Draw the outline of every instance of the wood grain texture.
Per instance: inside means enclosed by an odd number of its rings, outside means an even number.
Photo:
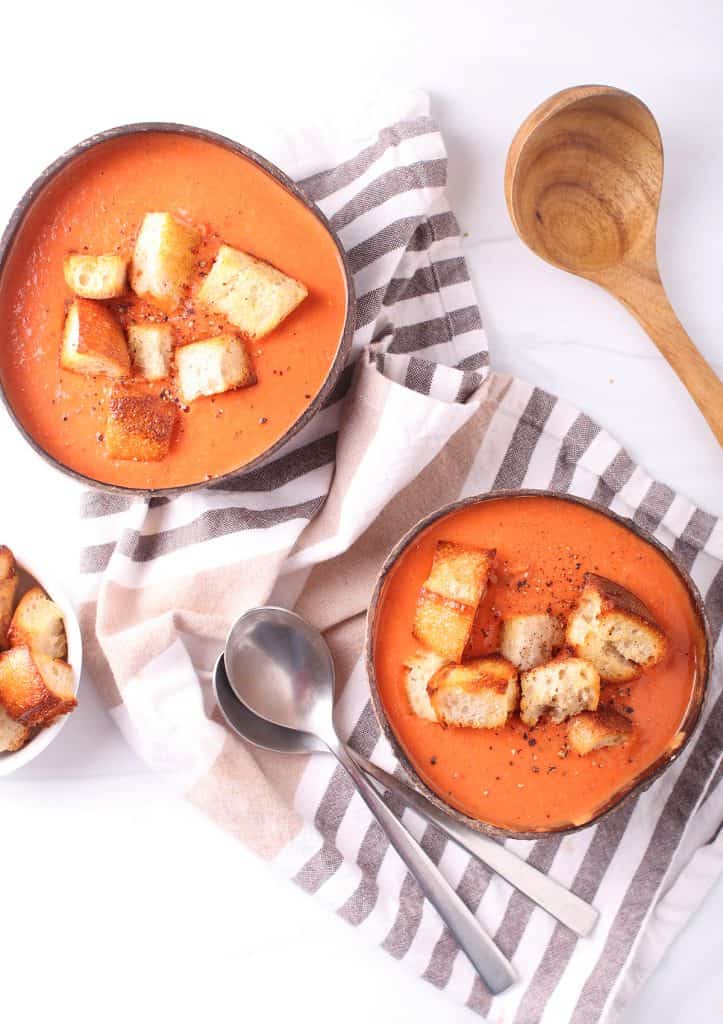
[[[544,102],[524,122],[510,146],[505,173],[505,195],[511,218],[519,237],[545,261],[598,284],[622,302],[644,328],[689,391],[717,439],[723,446],[723,384],[689,338],[668,300],[659,273],[656,254],[656,229],[663,174],[663,147],[657,123],[645,105],[631,94],[605,86],[581,86],[562,91]]]

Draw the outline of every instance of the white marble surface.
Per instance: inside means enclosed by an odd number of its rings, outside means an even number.
[[[644,335],[620,308],[593,287],[543,265],[516,240],[506,215],[501,184],[506,147],[520,120],[546,95],[567,85],[596,80],[628,88],[645,99],[658,117],[666,145],[666,175],[659,240],[661,266],[672,300],[703,353],[723,373],[720,284],[723,273],[723,125],[716,105],[723,92],[723,8],[717,0],[610,0],[604,5],[513,0],[502,3],[414,2],[227,4],[127,4],[113,11],[84,1],[70,7],[17,4],[3,15],[4,158],[0,167],[0,221],[39,169],[75,141],[112,124],[152,118],[193,122],[233,135],[272,157],[279,131],[330,115],[347,100],[412,85],[429,89],[449,146],[452,201],[462,224],[495,365],[566,396],[611,430],[653,474],[717,514],[723,514],[723,458],[697,411]],[[344,1021],[472,1021],[474,1017],[408,976],[384,954],[367,948],[345,925],[266,869],[188,806],[175,800],[124,745],[87,679],[83,681],[81,705],[50,751],[0,786],[0,868],[3,884],[0,954],[8,1019],[35,1022],[63,1008],[62,1018],[83,1021],[220,1019]],[[74,573],[74,488],[31,456],[1,413],[0,537],[47,558],[55,573]],[[720,976],[723,884],[719,885],[626,1015],[627,1023],[679,1018],[693,1007],[700,1024],[721,1019],[723,986]]]

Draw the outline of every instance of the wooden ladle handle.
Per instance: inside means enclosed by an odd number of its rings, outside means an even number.
[[[723,383],[695,346],[675,314],[655,267],[626,268],[625,274],[616,275],[614,280],[600,282],[628,308],[651,338],[682,381],[708,423],[719,444],[723,447]]]

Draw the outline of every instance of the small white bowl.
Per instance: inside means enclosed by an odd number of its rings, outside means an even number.
[[[22,550],[9,544],[15,556],[19,578],[16,602],[31,586],[39,585],[62,610],[67,638],[68,650],[67,660],[73,670],[75,692],[77,696],[82,666],[82,640],[79,624],[71,603],[56,579],[41,566],[35,564],[31,558],[26,557]],[[55,723],[40,731],[32,740],[19,750],[14,752],[0,752],[0,777],[8,775],[27,764],[44,751],[57,736],[68,718],[67,714],[57,719]]]

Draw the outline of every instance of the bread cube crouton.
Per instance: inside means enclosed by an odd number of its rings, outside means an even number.
[[[503,726],[516,706],[519,693],[517,668],[499,655],[494,655],[443,668],[434,675],[428,686],[429,699],[439,721],[444,725],[463,726],[479,729],[484,728],[497,728]]]
[[[226,317],[232,324],[254,340],[262,338],[273,330],[301,303],[308,293],[304,285],[268,264],[230,246],[222,245],[209,273],[198,291],[198,301]]]
[[[414,636],[446,659],[459,662],[469,639],[477,607],[485,593],[490,569],[495,552],[449,541],[438,541],[434,553],[430,574],[420,590],[413,628]]]
[[[118,255],[113,253],[96,256],[72,253],[64,259],[64,275],[67,286],[77,295],[89,299],[101,300],[117,297],[124,293],[126,279],[127,261]]]
[[[128,326],[128,344],[133,367],[148,380],[158,380],[169,377],[172,352],[172,327],[168,324],[139,324]]]
[[[28,726],[16,721],[9,716],[2,706],[0,706],[0,753],[13,752],[22,748],[28,741],[32,734],[32,730]]]
[[[665,635],[653,618],[649,610],[634,594],[609,579],[588,572],[585,577],[582,592],[568,619],[566,640],[576,653],[593,664],[604,681],[623,683],[634,679],[644,670],[660,662],[665,655],[667,646]]]
[[[209,396],[253,385],[257,380],[246,348],[242,340],[231,334],[224,334],[182,346],[176,350],[176,362],[180,394],[183,401],[188,403],[202,396]]]
[[[581,711],[597,709],[600,692],[600,678],[594,667],[582,659],[570,656],[559,656],[549,662],[522,673],[521,678],[522,697],[520,707],[520,717],[527,726],[534,726],[544,714],[548,714],[552,722],[559,723]]]
[[[130,370],[130,360],[123,330],[110,311],[102,304],[89,299],[77,298],[67,312],[63,334],[61,352],[61,365],[67,370],[92,375],[104,375],[115,378],[127,376]]]
[[[565,623],[559,617],[544,613],[540,614],[522,614],[511,616],[503,621],[500,648],[502,655],[522,671],[526,671],[550,660],[564,644],[565,634]]]
[[[40,653],[32,653],[28,647],[14,647],[0,654],[0,704],[12,719],[29,728],[47,725],[59,716],[72,710],[77,704],[74,691],[73,671],[67,663]]]
[[[130,286],[136,294],[148,299],[168,313],[174,312],[180,303],[194,267],[194,250],[199,244],[201,236],[198,230],[180,221],[167,212],[150,212],[145,215],[135,245],[130,271]]]
[[[12,617],[14,602],[18,584],[18,579],[15,560],[12,551],[7,547],[0,544],[0,651],[4,649],[7,643],[7,635]]]
[[[13,616],[8,635],[8,645],[12,647],[27,646],[33,654],[40,653],[50,657],[64,659],[67,655],[67,640],[63,616],[61,610],[44,592],[41,588],[36,586],[27,591],[20,601]]]
[[[448,663],[446,659],[431,651],[425,651],[418,653],[407,661],[403,668],[405,688],[412,712],[419,717],[436,722],[437,716],[431,703],[428,693],[428,686],[436,673]]]
[[[165,458],[169,451],[177,415],[175,403],[155,395],[126,392],[117,389],[109,396],[108,413],[104,437],[106,451],[111,458],[138,461],[159,461]]]
[[[621,714],[611,709],[602,709],[596,712],[583,712],[570,719],[568,726],[568,739],[571,747],[577,754],[584,756],[595,750],[629,744],[634,738],[634,726],[630,720]]]

